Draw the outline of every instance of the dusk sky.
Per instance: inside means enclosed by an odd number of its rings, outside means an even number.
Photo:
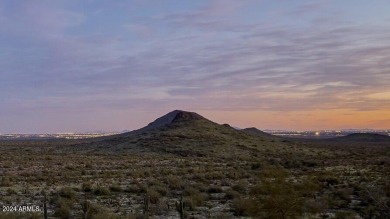
[[[0,0],[0,133],[38,133],[133,130],[146,125],[154,119],[175,109],[194,111],[218,123],[227,123],[239,127],[256,127],[260,129],[312,130],[324,129],[361,128],[390,129],[390,0],[328,0],[314,1],[228,0],[193,1],[173,0],[156,1],[62,0]]]

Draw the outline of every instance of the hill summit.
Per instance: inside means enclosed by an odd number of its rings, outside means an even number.
[[[190,112],[181,110],[174,110],[158,118],[144,127],[140,129],[131,132],[128,134],[133,134],[147,131],[160,129],[160,128],[185,122],[204,121],[212,122],[209,120],[194,112]]]
[[[207,119],[194,112],[190,112],[179,110],[175,110],[171,112],[170,112],[163,116],[158,118],[154,121],[148,124],[146,127],[142,128],[142,130],[149,130],[158,128],[174,123],[186,121],[201,120],[207,120]]]

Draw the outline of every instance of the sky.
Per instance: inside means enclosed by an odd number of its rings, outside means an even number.
[[[91,0],[0,0],[0,133],[41,133],[133,130],[146,125],[155,119],[175,109],[194,111],[218,123],[227,123],[237,127],[256,127],[260,129],[310,130],[357,128],[390,129],[390,0],[318,0],[314,1],[232,0],[187,1],[177,0],[152,1],[138,0],[127,1]]]

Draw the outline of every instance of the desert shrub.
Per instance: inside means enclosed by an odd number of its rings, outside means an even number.
[[[272,166],[279,166],[281,162],[280,159],[273,158],[269,158],[267,161],[268,164]]]
[[[225,194],[226,199],[227,199],[231,200],[236,198],[240,196],[240,193],[236,191],[230,189],[226,191],[225,192],[226,196]]]
[[[302,161],[295,159],[287,159],[289,160],[285,160],[282,164],[283,167],[288,169],[295,168],[301,168],[303,166]]]
[[[304,166],[309,167],[314,167],[318,166],[318,162],[313,160],[303,160],[302,163]]]
[[[64,198],[71,199],[75,199],[77,194],[72,188],[68,187],[65,187],[61,189],[59,193],[60,196]]]
[[[169,190],[165,185],[158,185],[151,187],[151,188],[159,193],[163,196],[166,196],[168,194]]]
[[[196,188],[188,186],[185,187],[183,192],[185,196],[190,196],[196,194],[200,193],[199,192]]]
[[[144,178],[149,177],[151,176],[151,174],[150,170],[144,170],[143,173],[143,177],[146,177]]]
[[[160,215],[168,214],[169,210],[168,205],[168,201],[166,200],[160,200],[156,205],[154,211],[155,214]]]
[[[193,188],[201,192],[206,192],[208,188],[205,184],[201,183],[195,183],[194,185],[193,183]]]
[[[196,173],[192,175],[192,179],[195,181],[201,182],[205,182],[207,181],[206,177],[204,173]]]
[[[148,186],[142,183],[138,183],[137,185],[141,193],[146,193],[148,189]]]
[[[195,206],[202,206],[204,203],[208,198],[209,197],[207,193],[195,193],[197,194],[193,194],[189,197],[192,201]]]
[[[9,195],[13,195],[18,193],[17,192],[14,188],[8,188],[7,190],[7,194]]]
[[[301,192],[302,196],[307,197],[314,197],[316,194],[320,189],[320,183],[316,180],[312,178],[309,178],[307,179],[301,183],[297,185],[295,185],[297,191],[298,190]]]
[[[194,211],[196,206],[195,204],[191,198],[187,197],[186,196],[183,200],[184,207],[187,208],[192,211],[193,209]]]
[[[97,204],[91,203],[90,203],[87,216],[87,219],[119,219],[120,217],[115,215],[111,213],[105,208],[104,207]]]
[[[348,200],[349,202],[350,198],[350,197],[353,193],[353,189],[351,188],[339,188],[335,190],[334,193],[335,196],[343,200]]]
[[[107,188],[105,187],[99,186],[94,190],[94,194],[98,196],[103,196],[110,195],[110,190]]]
[[[111,185],[109,189],[110,189],[111,192],[121,192],[122,190],[122,188],[118,185]]]
[[[82,191],[87,192],[91,192],[92,190],[92,184],[88,182],[84,182],[86,183],[83,183],[81,187]]]
[[[253,214],[255,204],[254,201],[247,198],[237,198],[232,201],[232,209],[235,215],[238,216],[249,216]]]
[[[309,213],[315,214],[320,213],[324,213],[324,212],[328,207],[326,200],[320,199],[316,198],[318,199],[306,199],[304,202],[304,212]]]
[[[356,216],[353,212],[347,211],[338,211],[340,212],[336,212],[335,217],[337,219],[352,219],[356,218]]]
[[[239,182],[234,185],[233,185],[232,189],[235,191],[239,192],[240,193],[245,193],[246,190],[248,186],[247,184],[244,180],[240,180]]]
[[[288,172],[284,169],[277,166],[271,165],[267,165],[269,166],[264,166],[264,167],[260,173],[258,175],[260,179],[267,178],[285,178],[288,176]]]
[[[251,211],[249,211],[250,216],[272,218],[297,218],[301,216],[303,212],[303,198],[300,190],[291,182],[287,180],[287,173],[283,169],[275,168],[269,168],[273,170],[271,171],[267,170],[266,174],[269,178],[260,178],[261,184],[256,185],[251,191],[250,195],[252,199],[256,205],[252,206]]]
[[[142,193],[142,191],[139,187],[138,185],[133,184],[128,186],[124,189],[124,192],[138,194]]]
[[[251,166],[251,170],[258,170],[262,168],[264,166],[263,163],[257,162],[255,164],[254,162]]]
[[[336,176],[328,175],[324,175],[320,177],[319,180],[320,181],[324,183],[328,186],[332,186],[336,185],[340,183],[340,181]]]
[[[220,185],[223,186],[231,186],[231,183],[226,179],[222,179]]]
[[[159,200],[161,197],[160,193],[158,192],[153,189],[148,189],[147,192],[147,196],[148,194],[151,203],[153,204],[157,204],[159,201]]]
[[[3,178],[2,179],[0,185],[2,187],[8,187],[12,185],[12,181],[9,179],[11,178],[5,177]]]
[[[218,212],[209,216],[211,217],[209,218],[214,219],[231,219],[234,217],[230,215],[230,214],[222,212]]]
[[[188,174],[192,174],[196,172],[195,171],[194,168],[188,168],[187,171]]]
[[[71,218],[71,205],[70,203],[65,201],[65,200],[60,199],[58,205],[55,209],[54,212],[54,216],[55,216],[62,219],[66,219]]]
[[[205,178],[209,180],[219,180],[225,178],[225,174],[222,173],[224,172],[215,171],[214,172],[210,172],[205,174]]]
[[[379,185],[371,185],[363,186],[360,196],[363,199],[361,204],[365,207],[360,210],[360,212],[364,218],[390,218],[390,183],[386,182],[383,186]]]
[[[92,164],[88,163],[85,165],[85,168],[90,169],[92,168]]]
[[[223,191],[221,187],[214,185],[212,185],[208,187],[207,192],[210,193],[221,193]]]
[[[166,181],[168,185],[171,189],[181,189],[183,184],[182,185],[182,181],[176,176],[171,175],[166,178]]]

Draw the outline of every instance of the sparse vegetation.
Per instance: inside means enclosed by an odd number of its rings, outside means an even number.
[[[261,218],[347,218],[389,218],[389,184],[390,166],[385,164],[390,156],[390,145],[366,145],[365,141],[360,146],[339,143],[331,144],[327,141],[307,142],[288,140],[265,136],[255,136],[235,130],[228,126],[221,126],[204,120],[175,122],[161,129],[141,133],[131,137],[122,136],[103,141],[81,142],[29,142],[5,141],[0,143],[0,205],[7,205],[27,203],[43,206],[44,197],[40,191],[44,191],[48,198],[47,206],[49,217],[66,218],[145,218],[150,217],[165,218],[169,216],[179,218],[231,218],[244,217]],[[24,214],[25,218],[44,217],[42,212],[38,214]],[[0,218],[18,218],[16,214],[0,214]]]

